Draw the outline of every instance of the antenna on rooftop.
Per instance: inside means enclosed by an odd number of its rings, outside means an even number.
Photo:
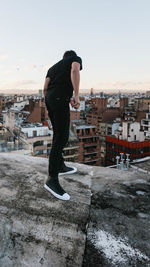
[[[129,170],[130,164],[129,163],[130,161],[129,156],[131,155],[128,154],[120,153],[120,156],[116,156],[116,161],[117,169],[124,170]],[[124,156],[126,155],[126,160]],[[119,161],[120,158],[120,163]]]

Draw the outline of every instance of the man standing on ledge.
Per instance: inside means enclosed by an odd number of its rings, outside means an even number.
[[[79,92],[80,74],[79,72],[82,68],[82,60],[77,55],[74,51],[70,50],[65,52],[62,59],[50,68],[47,73],[44,86],[44,93],[45,101],[48,112],[49,117],[51,121],[53,128],[53,137],[52,146],[49,158],[49,170],[48,168],[49,175],[44,187],[57,198],[63,200],[69,200],[70,198],[69,194],[66,193],[59,183],[58,175],[65,174],[69,174],[76,172],[76,168],[71,168],[66,166],[62,155],[63,149],[67,143],[69,138],[70,115],[69,102],[76,109],[78,109],[80,105],[79,96]],[[71,101],[73,94],[74,90],[74,97]]]

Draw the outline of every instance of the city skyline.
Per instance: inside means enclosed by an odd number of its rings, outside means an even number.
[[[150,68],[150,56],[149,52],[150,40],[149,31],[150,19],[149,14],[150,2],[146,0],[121,1],[117,0],[111,1],[94,0],[88,4],[86,0],[73,2],[66,0],[62,1],[56,0],[56,2],[45,0],[41,3],[41,0],[23,1],[14,0],[14,1],[7,0],[1,4],[0,17],[1,40],[0,51],[0,92],[8,93],[17,90],[35,90],[42,89],[46,73],[49,67],[62,58],[64,51],[71,49],[76,51],[83,61],[83,70],[81,73],[81,92],[86,89],[94,88],[94,90],[116,92],[120,90],[128,92],[142,91],[150,91],[150,86],[149,70]]]

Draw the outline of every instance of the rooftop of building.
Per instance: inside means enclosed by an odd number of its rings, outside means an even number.
[[[77,173],[71,175],[61,176],[60,182],[64,188],[71,196],[70,201],[63,202],[55,198],[42,187],[47,177],[48,159],[32,157],[14,153],[0,153],[0,230],[1,234],[0,245],[1,249],[0,254],[0,266],[18,267],[23,266],[34,266],[39,267],[44,266],[63,267],[61,266],[81,267],[96,267],[100,266],[107,267],[117,266],[122,267],[131,266],[148,267],[150,260],[150,234],[149,230],[150,212],[149,200],[150,176],[137,170],[124,171],[100,167],[95,167],[74,163],[66,163],[70,166],[74,165],[78,169]]]
[[[145,157],[145,158],[137,160],[135,160],[133,161],[134,165],[136,168],[136,169],[140,169],[140,171],[144,171],[145,173],[148,172],[149,172],[150,175],[150,157]]]
[[[76,129],[83,129],[96,128],[96,126],[94,125],[86,124],[84,120],[72,120],[72,125],[75,125]]]
[[[43,128],[47,127],[46,128],[49,126],[43,126],[43,124],[41,123],[36,122],[34,123],[27,123],[21,124],[22,129],[23,128],[27,128],[40,127],[45,127]]]
[[[113,109],[115,108],[109,108],[111,109],[107,109],[103,114],[103,117],[102,122],[109,122],[115,120],[116,118],[120,117],[120,110],[117,108]]]
[[[97,127],[94,125],[77,125],[76,127],[77,131],[79,129],[88,129],[93,128],[93,129]]]
[[[22,110],[17,109],[19,108],[15,108],[11,107],[13,108],[3,110],[2,113],[9,113],[7,112],[17,113],[30,114],[30,112]]]

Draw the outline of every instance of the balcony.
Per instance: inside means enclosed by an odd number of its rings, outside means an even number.
[[[41,150],[47,150],[47,145],[42,145],[40,146],[36,146],[33,148],[34,152]]]
[[[68,150],[79,149],[79,146],[68,146],[70,147],[65,147],[64,150]]]
[[[64,158],[65,159],[78,157],[80,155],[78,154],[75,154],[71,155],[65,155],[63,156]]]
[[[93,158],[91,159],[84,159],[84,163],[86,163],[95,162],[99,160],[99,158]]]
[[[84,147],[90,147],[97,146],[99,144],[96,142],[92,142],[90,143],[84,143]]]
[[[92,151],[90,152],[85,152],[84,155],[88,155],[97,154],[99,152],[97,151]]]
[[[92,135],[78,135],[78,138],[81,139],[94,138],[98,138],[99,136],[95,134],[90,134]]]
[[[150,122],[147,120],[142,120],[142,124],[141,122],[142,126],[148,126]]]
[[[48,141],[52,140],[52,136],[48,135],[43,135],[43,136],[29,137],[28,137],[27,141],[28,139],[29,143],[39,141]]]

